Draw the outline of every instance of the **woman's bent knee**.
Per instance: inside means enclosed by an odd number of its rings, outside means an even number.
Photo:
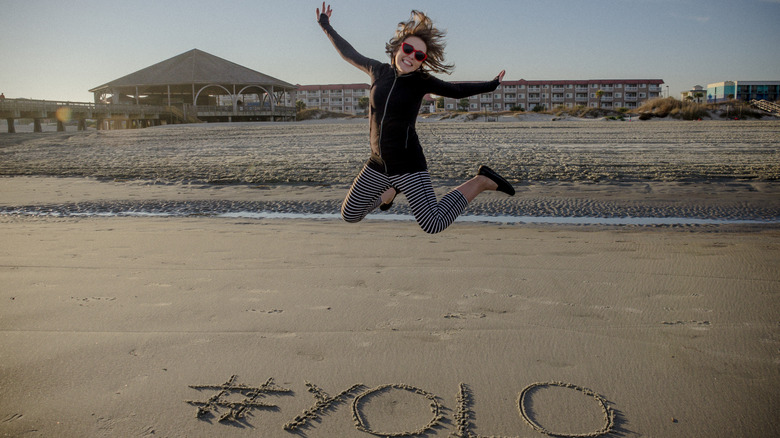
[[[355,213],[350,211],[346,208],[342,208],[341,213],[341,217],[345,222],[350,223],[357,223],[361,221],[364,217],[363,215]]]
[[[425,224],[417,222],[421,229],[428,234],[436,234],[441,232],[449,226],[447,225],[442,226],[441,224]]]
[[[343,213],[342,216],[342,220],[343,220],[348,223],[357,223],[361,221],[362,219],[361,217],[357,217],[345,216]]]

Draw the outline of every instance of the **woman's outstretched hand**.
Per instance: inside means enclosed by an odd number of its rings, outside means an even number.
[[[495,78],[499,80],[499,84],[500,83],[502,82],[505,75],[505,70],[503,70],[498,74],[499,75]]]
[[[326,8],[326,4],[323,0],[322,8],[321,12],[319,8],[316,9],[316,17],[317,21],[319,21],[321,14],[325,14],[329,18],[330,18],[332,14],[332,10],[329,4]]]

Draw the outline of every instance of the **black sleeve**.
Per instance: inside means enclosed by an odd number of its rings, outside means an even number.
[[[430,75],[430,81],[429,92],[436,95],[452,98],[463,98],[472,96],[477,94],[486,93],[493,91],[497,88],[500,83],[497,77],[491,81],[485,82],[472,82],[454,83],[443,81]]]
[[[330,24],[328,16],[325,14],[320,14],[319,24],[343,59],[344,59],[351,64],[369,74],[374,65],[379,63],[379,62],[366,57],[357,52],[347,41],[336,32]]]

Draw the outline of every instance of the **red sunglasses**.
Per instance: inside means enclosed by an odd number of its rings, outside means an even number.
[[[410,44],[403,42],[402,45],[402,49],[405,54],[410,54],[414,52],[414,57],[417,61],[422,62],[427,59],[427,55],[424,51],[417,50]]]

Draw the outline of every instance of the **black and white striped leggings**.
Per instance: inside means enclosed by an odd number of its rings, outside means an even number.
[[[438,202],[432,186],[429,172],[427,171],[388,176],[365,165],[354,181],[342,205],[341,213],[343,218],[346,222],[355,223],[360,221],[367,215],[381,204],[381,194],[391,187],[405,195],[416,221],[424,231],[431,234],[440,232],[447,228],[464,210],[469,203],[463,194],[457,190],[453,190],[448,193]]]

